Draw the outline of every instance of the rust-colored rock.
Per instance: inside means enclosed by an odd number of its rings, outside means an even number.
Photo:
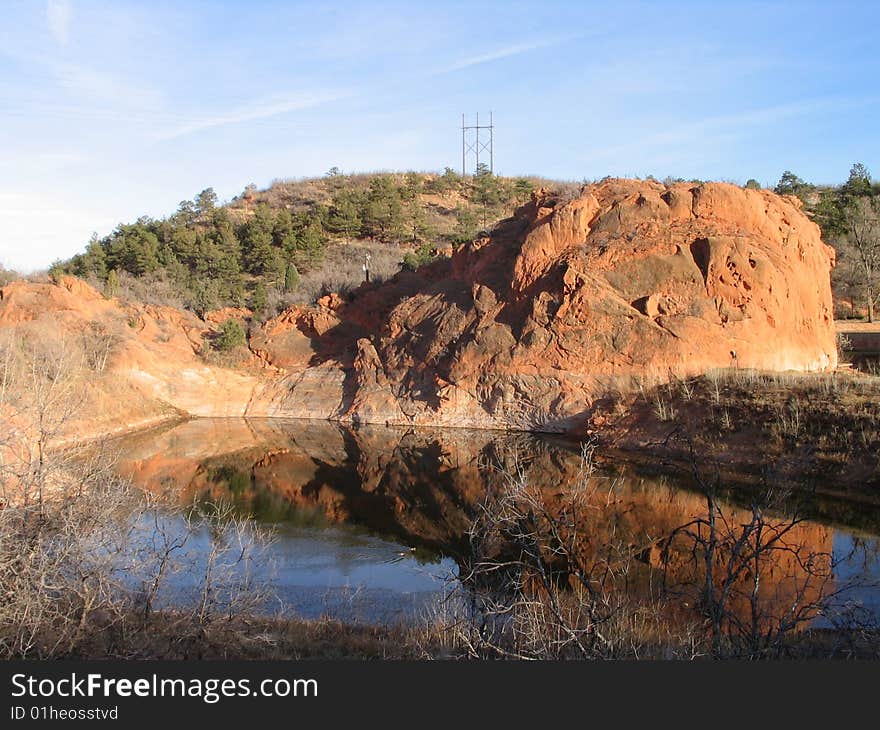
[[[0,290],[0,346],[22,349],[26,358],[31,349],[46,353],[50,360],[64,361],[65,377],[73,379],[71,417],[52,434],[55,444],[116,433],[181,415],[218,416],[243,415],[261,379],[247,368],[236,370],[211,365],[200,355],[209,348],[205,339],[213,327],[192,314],[169,307],[125,304],[116,299],[108,299],[85,283],[72,277],[62,277],[57,284],[16,281]],[[6,405],[17,410],[25,422],[34,415],[28,397],[29,383],[16,383],[17,396]]]
[[[821,241],[818,227],[801,212],[795,199],[719,183],[664,186],[656,182],[613,179],[585,187],[576,199],[562,203],[543,191],[489,235],[416,272],[403,272],[386,283],[365,285],[345,299],[337,295],[324,296],[315,307],[295,307],[268,321],[250,339],[251,359],[237,370],[209,365],[198,355],[213,324],[169,308],[125,305],[109,301],[83,283],[65,277],[60,286],[13,283],[1,291],[0,327],[14,327],[42,315],[73,328],[115,321],[127,322],[108,368],[152,402],[195,415],[240,415],[327,418],[356,422],[484,427],[559,431],[571,429],[609,387],[621,387],[638,377],[656,381],[722,367],[811,371],[834,368],[837,360],[830,285],[833,251]],[[244,315],[226,311],[210,319]]]
[[[253,314],[252,310],[242,307],[225,307],[217,310],[212,310],[205,313],[203,319],[207,322],[214,324],[221,324],[230,319],[241,321],[251,318]]]
[[[383,286],[361,291],[351,304],[333,303],[333,327],[313,331],[311,368],[339,367],[344,391],[328,397],[326,416],[355,421],[552,430],[567,430],[606,388],[637,377],[659,380],[729,366],[774,370],[825,370],[837,365],[829,279],[834,254],[793,199],[725,184],[664,186],[652,181],[611,180],[585,187],[578,199],[561,204],[542,192],[492,234],[458,250],[454,256]],[[301,370],[283,383],[288,392],[273,403],[276,412],[298,416],[298,382],[310,380]]]

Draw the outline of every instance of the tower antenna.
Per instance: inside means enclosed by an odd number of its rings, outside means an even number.
[[[479,119],[479,113],[476,114],[475,124],[467,124],[466,115],[462,113],[462,176],[467,176],[467,165],[469,158],[474,160],[474,173],[478,172],[480,165],[480,154],[487,151],[489,155],[489,171],[494,175],[494,132],[493,113],[489,111],[489,123],[481,125]],[[480,130],[488,130],[488,140],[480,139]]]

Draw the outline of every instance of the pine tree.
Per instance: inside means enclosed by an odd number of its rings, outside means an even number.
[[[294,259],[299,266],[306,270],[313,268],[319,264],[323,258],[326,239],[321,228],[317,223],[313,222],[302,229],[297,236]]]
[[[218,332],[213,342],[214,348],[220,351],[227,351],[239,346],[243,346],[246,342],[245,332],[239,322],[231,318],[226,320],[221,324]]]
[[[377,176],[370,181],[370,188],[361,214],[362,222],[362,229],[365,235],[388,242],[397,242],[402,238],[404,218],[399,190],[389,176]]]
[[[105,295],[109,298],[117,296],[119,294],[120,286],[119,278],[116,269],[111,269],[108,274],[105,286]]]
[[[519,178],[514,182],[513,193],[518,203],[525,203],[530,197],[534,189],[532,182],[526,178]]]
[[[260,281],[256,286],[251,297],[251,309],[257,318],[261,318],[265,315],[268,304],[268,295],[265,285]]]
[[[300,282],[300,276],[295,264],[291,261],[289,261],[286,269],[284,283],[284,290],[286,293],[290,293],[296,290]]]
[[[328,224],[331,231],[342,234],[347,242],[356,235],[362,226],[360,208],[356,194],[352,191],[342,191],[334,196],[333,203],[328,216]]]
[[[95,232],[90,239],[85,252],[77,258],[74,268],[74,273],[78,276],[94,276],[100,279],[105,279],[107,274],[106,256],[103,245]]]
[[[194,201],[194,205],[195,211],[200,221],[205,222],[210,221],[216,206],[218,198],[213,188],[208,187],[197,195]]]
[[[266,205],[259,205],[256,210],[254,217],[244,226],[242,238],[243,257],[248,271],[253,274],[259,276],[277,271],[278,267],[279,252],[274,245],[274,227],[275,221],[271,211]]]

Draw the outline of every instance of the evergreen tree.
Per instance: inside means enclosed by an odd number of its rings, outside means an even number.
[[[242,266],[241,255],[241,246],[233,226],[225,209],[218,209],[213,216],[213,226],[210,235],[212,239],[224,255],[223,269],[231,275],[238,275],[241,271]]]
[[[852,199],[857,197],[870,196],[872,193],[871,176],[866,166],[861,163],[855,163],[851,168],[848,179],[841,189],[841,193],[845,198]]]
[[[466,207],[460,207],[456,209],[456,218],[457,222],[452,239],[455,246],[472,242],[477,235],[479,222],[476,216],[470,208]]]
[[[268,296],[266,286],[260,281],[256,286],[251,297],[251,305],[250,307],[256,317],[260,319],[266,314],[266,309],[268,305]]]
[[[357,194],[352,191],[341,191],[334,196],[328,219],[329,230],[342,234],[347,241],[354,237],[361,228],[362,224]]]
[[[445,194],[461,189],[462,179],[460,174],[450,167],[446,167],[442,175],[436,178],[431,185],[432,189],[441,194]]]
[[[529,200],[534,190],[534,187],[530,180],[526,178],[519,178],[514,182],[513,193],[518,203],[524,203]]]
[[[787,170],[783,174],[773,191],[781,195],[793,195],[802,199],[809,193],[813,191],[815,187],[807,183],[792,172]]]
[[[291,247],[296,237],[297,231],[295,221],[289,210],[285,208],[280,211],[275,218],[273,226],[273,238],[274,244],[280,248],[285,249]]]
[[[409,202],[415,200],[421,191],[423,183],[422,175],[412,171],[405,174],[404,183],[401,189],[401,196],[404,201]]]
[[[492,212],[501,202],[503,195],[498,180],[489,170],[485,164],[480,163],[474,176],[472,188],[472,198],[481,208],[481,225],[485,225]]]
[[[109,298],[115,297],[119,294],[120,286],[119,278],[116,269],[111,269],[108,273],[107,279],[105,285],[105,295]]]
[[[159,254],[160,260],[168,278],[178,289],[185,290],[189,287],[190,270],[177,258],[170,246],[165,244]]]
[[[104,279],[107,274],[106,255],[102,244],[98,237],[97,233],[93,233],[84,253],[76,258],[74,264],[73,273],[80,277],[94,276],[100,279]]]
[[[254,217],[243,227],[242,242],[243,256],[247,270],[257,276],[276,272],[278,268],[279,252],[274,245],[274,229],[275,219],[270,209],[264,205],[260,205],[256,208]]]
[[[284,283],[284,290],[286,293],[290,293],[296,290],[300,282],[300,275],[295,265],[292,261],[288,261],[286,269]]]
[[[848,221],[852,210],[860,198],[872,196],[873,192],[870,174],[865,166],[859,162],[852,166],[847,180],[840,188],[825,191],[813,211],[813,217],[820,226],[824,236],[846,236],[849,228]]]
[[[227,351],[237,347],[243,346],[246,342],[245,332],[239,322],[231,318],[224,321],[220,326],[218,333],[213,342],[214,348],[220,351]]]
[[[113,234],[111,242],[106,253],[106,262],[109,267],[123,269],[136,276],[140,276],[157,270],[160,266],[158,255],[160,244],[157,236],[146,223],[140,221],[131,225],[120,225]]]
[[[173,227],[170,232],[169,243],[171,249],[178,260],[188,266],[193,266],[195,262],[197,247],[197,235],[195,231],[185,227],[181,226],[179,227]]]
[[[320,263],[323,257],[326,239],[319,225],[314,222],[308,225],[300,231],[297,237],[295,249],[293,253],[294,261],[305,270],[312,269]]]
[[[424,210],[419,199],[416,197],[411,200],[408,206],[408,223],[411,235],[411,239],[413,243],[426,236],[427,230],[426,218]]]
[[[48,270],[48,274],[50,278],[54,283],[58,283],[59,279],[66,274],[64,262],[60,260],[55,260],[50,266]]]
[[[210,221],[213,215],[217,202],[218,198],[213,188],[210,187],[205,189],[196,196],[194,203],[195,212],[199,220],[206,222]]]
[[[403,228],[403,214],[401,200],[399,191],[389,176],[377,176],[371,179],[369,190],[361,214],[363,234],[371,238],[378,239],[388,242],[398,242],[402,236]]]
[[[190,227],[194,225],[198,217],[198,213],[195,202],[188,200],[184,200],[179,203],[178,210],[172,218],[175,225]]]
[[[192,293],[191,305],[193,309],[200,317],[204,317],[205,313],[218,308],[220,304],[219,290],[216,280],[199,277],[192,277],[190,284],[190,289]]]

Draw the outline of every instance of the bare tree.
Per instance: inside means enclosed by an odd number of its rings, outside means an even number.
[[[811,628],[819,618],[841,629],[817,651],[859,656],[876,646],[876,622],[851,599],[855,588],[876,588],[876,581],[859,578],[836,584],[837,569],[851,556],[833,553],[826,529],[782,508],[795,502],[793,496],[778,490],[762,490],[742,507],[724,500],[720,477],[707,478],[692,453],[693,477],[705,505],[683,524],[653,535],[650,525],[643,525],[617,479],[594,469],[589,449],[583,455],[578,481],[549,491],[535,488],[517,457],[502,467],[505,483],[480,505],[470,532],[470,555],[459,573],[465,597],[450,624],[455,644],[471,656],[528,659],[647,657],[696,658],[810,656],[816,645]]]
[[[865,294],[869,322],[875,322],[875,307],[880,286],[880,231],[880,211],[878,211],[878,204],[874,198],[857,197],[847,206],[843,221],[844,234],[841,242],[844,255],[852,260],[861,274],[861,283]]]
[[[513,454],[501,468],[504,485],[481,505],[470,532],[471,555],[460,575],[469,599],[468,610],[453,625],[457,641],[469,655],[480,658],[497,657],[523,659],[588,659],[646,655],[654,652],[671,627],[664,619],[664,608],[648,594],[635,600],[629,588],[635,570],[643,567],[636,558],[650,547],[650,541],[634,542],[632,534],[616,527],[619,505],[615,497],[616,481],[594,471],[592,447],[584,447],[580,471],[576,481],[548,494],[528,483],[528,476],[518,456]],[[683,623],[675,640],[668,641],[678,656],[693,656],[695,644]]]

